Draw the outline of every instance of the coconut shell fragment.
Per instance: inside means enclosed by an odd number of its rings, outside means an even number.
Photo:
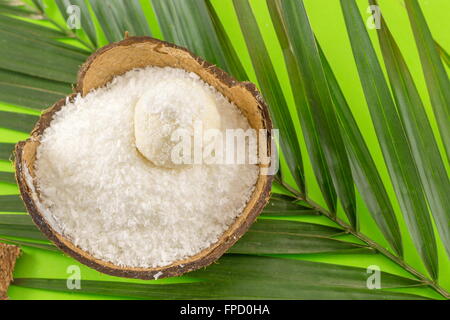
[[[13,273],[16,260],[20,254],[20,249],[16,246],[3,243],[0,243],[0,300],[4,300],[8,299],[7,295],[7,291],[9,286],[13,279]]]
[[[101,272],[116,276],[145,279],[154,279],[180,275],[206,266],[214,262],[222,255],[245,233],[261,212],[269,199],[273,175],[259,175],[255,189],[244,210],[214,244],[195,255],[183,260],[176,261],[165,267],[146,268],[117,266],[109,262],[98,259],[76,246],[68,239],[53,229],[47,220],[39,199],[39,191],[34,173],[34,165],[37,147],[43,132],[50,125],[53,115],[78,93],[84,96],[93,90],[104,86],[116,76],[121,75],[135,68],[141,68],[149,66],[181,68],[196,74],[204,81],[215,88],[237,106],[247,118],[252,129],[273,129],[267,106],[253,83],[247,82],[239,82],[222,70],[198,57],[186,49],[169,43],[148,37],[130,37],[124,40],[107,45],[90,56],[80,69],[74,94],[60,100],[42,114],[29,139],[17,143],[15,151],[15,160],[16,174],[21,194],[28,212],[39,229],[59,248],[82,263]],[[267,139],[268,156],[273,152],[271,141]]]

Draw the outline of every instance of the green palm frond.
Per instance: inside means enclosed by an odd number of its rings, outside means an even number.
[[[0,160],[7,161],[9,160],[12,155],[12,152],[14,148],[14,144],[12,143],[0,143]]]
[[[446,51],[442,47],[439,43],[435,42],[436,46],[437,49],[441,58],[446,65],[450,68],[450,54]]]
[[[26,212],[25,207],[22,200],[21,200],[20,196],[16,195],[1,195],[0,198],[1,211],[4,212]],[[20,219],[22,218],[17,218]],[[21,223],[16,223],[19,224]]]
[[[352,85],[362,87],[383,159],[374,158],[373,144],[361,130],[361,117],[346,97],[329,60],[330,56],[311,24],[303,0],[268,0],[258,3],[247,0],[231,0],[219,3],[231,11],[229,26],[218,10],[218,2],[210,0],[116,0],[107,2],[94,0],[29,0],[20,6],[0,0],[0,104],[8,105],[0,113],[0,128],[12,138],[16,132],[28,133],[38,118],[30,110],[42,110],[70,92],[79,66],[91,52],[109,42],[121,40],[126,30],[131,35],[153,35],[186,47],[242,80],[251,80],[257,83],[270,107],[275,126],[280,130],[281,168],[271,200],[258,220],[237,244],[216,263],[205,269],[189,273],[189,281],[180,279],[158,280],[154,282],[124,282],[112,277],[82,279],[82,293],[139,298],[182,299],[234,298],[239,299],[398,299],[450,298],[450,213],[448,172],[450,85],[442,62],[448,54],[434,41],[416,0],[405,0],[405,12],[409,15],[438,129],[436,135],[412,75],[384,19],[378,32],[382,58],[378,56],[354,0],[341,0],[341,6],[359,78]],[[22,200],[15,193],[0,196],[0,241],[17,244],[32,252],[59,252],[38,231],[25,211]],[[64,278],[32,277],[23,272],[17,276],[13,286],[69,292]],[[269,22],[280,47],[289,87],[279,78],[278,65],[272,56],[274,46],[266,39]],[[381,271],[381,289],[368,289],[368,261],[382,264],[390,271]],[[68,5],[78,5],[81,13],[81,29],[72,30],[66,25]],[[0,162],[9,160],[13,146],[10,140],[0,140]],[[12,172],[0,172],[0,183],[14,183]],[[270,21],[261,21],[259,15],[265,10]],[[360,3],[376,5],[375,0]],[[230,34],[230,27],[240,29]],[[382,171],[386,165],[388,175]],[[264,10],[254,10],[261,5]]]
[[[10,214],[2,214],[0,217],[0,232],[1,236],[22,238],[29,240],[38,241],[46,241],[45,236],[36,228],[28,215]],[[12,211],[19,211],[24,210],[21,208],[15,208],[14,206]],[[4,204],[4,201],[1,202]]]
[[[280,141],[281,148],[291,173],[294,177],[295,181],[301,192],[305,192],[305,184],[303,162],[300,147],[296,137],[294,125],[289,112],[287,102],[283,94],[282,88],[277,78],[275,70],[263,41],[261,34],[255,21],[253,15],[249,9],[249,4],[245,1],[233,1],[237,9],[237,13],[252,61],[260,88],[268,104],[272,106],[270,109],[274,123],[274,126],[280,130],[280,136],[284,137]]]
[[[0,172],[0,181],[5,182],[5,183],[16,184],[15,176],[14,173],[10,172]]]
[[[313,33],[309,24],[305,9],[301,1],[275,1],[282,18],[284,28],[298,68],[299,75],[302,80],[302,87],[299,91],[304,93],[312,118],[314,129],[316,131],[334,188],[346,215],[352,226],[356,228],[356,205],[354,185],[348,159],[339,129],[330,93]],[[304,108],[304,105],[298,105],[297,109]],[[272,13],[276,12],[274,7]]]
[[[436,225],[448,255],[450,256],[450,229],[445,227],[450,225],[450,196],[450,182],[429,122],[421,99],[411,75],[399,49],[394,40],[383,18],[381,21],[383,25],[379,32],[380,45],[382,50],[398,112],[407,136],[411,148],[411,152],[416,163],[432,215],[436,221]]]
[[[217,263],[203,270],[193,272],[189,275],[199,280],[189,284],[163,284],[153,285],[104,281],[83,281],[83,291],[87,293],[123,296],[139,298],[174,299],[291,299],[295,297],[301,299],[343,299],[347,298],[362,299],[420,299],[420,296],[396,292],[370,290],[365,286],[366,270],[362,268],[346,267],[329,264],[288,259],[281,259],[269,257],[238,255],[226,255]],[[17,285],[33,288],[47,289],[68,292],[66,280],[58,279],[17,279],[13,282]],[[421,282],[385,273],[381,275],[385,279],[387,288],[411,287],[421,286]]]
[[[8,112],[0,111],[0,127],[18,131],[26,132],[30,132],[33,128],[38,118],[37,116],[26,114],[20,113]]]
[[[415,245],[433,279],[437,279],[438,267],[436,243],[422,185],[420,180],[418,171],[412,156],[412,152],[407,140],[404,128],[400,120],[388,86],[369,37],[365,28],[355,1],[341,1],[343,11],[355,59],[371,116],[396,193]]]
[[[288,39],[283,27],[281,19],[279,15],[278,10],[274,1],[267,1],[269,7],[272,20],[279,40],[281,45],[289,76],[291,87],[298,91],[294,98],[299,119],[303,129],[304,138],[308,148],[308,151],[317,180],[328,208],[334,213],[336,209],[336,192],[332,182],[330,173],[324,155],[323,149],[319,142],[319,138],[312,115],[312,106],[308,103],[304,89],[302,79],[299,72],[296,59],[290,47]]]
[[[420,56],[430,98],[439,128],[441,137],[447,153],[447,157],[450,161],[450,83],[437,50],[435,44],[417,0],[410,0],[405,2],[406,7],[410,18],[411,26],[413,31]]]

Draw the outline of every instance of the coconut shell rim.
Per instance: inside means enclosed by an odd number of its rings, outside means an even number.
[[[230,226],[214,244],[198,253],[196,255],[208,250],[213,246],[217,246],[204,256],[191,261],[188,260],[195,255],[183,260],[178,260],[167,266],[151,268],[119,266],[105,260],[95,258],[87,251],[75,246],[70,239],[54,230],[37,207],[26,182],[25,163],[23,152],[26,144],[38,141],[40,136],[49,125],[54,114],[63,107],[68,99],[72,99],[79,94],[83,94],[83,80],[90,66],[99,55],[118,46],[125,46],[143,42],[149,42],[186,52],[204,68],[228,87],[240,86],[251,94],[257,103],[263,121],[266,129],[272,129],[272,123],[267,105],[254,84],[247,81],[239,81],[218,67],[197,56],[187,49],[171,43],[149,37],[130,37],[121,41],[108,44],[90,55],[80,68],[75,89],[73,93],[61,99],[48,109],[44,110],[31,133],[31,137],[16,144],[15,151],[15,163],[16,179],[18,183],[21,196],[26,208],[32,219],[41,232],[62,251],[85,265],[103,273],[115,276],[130,278],[136,278],[146,280],[176,276],[208,266],[217,260],[245,234],[267,203],[270,197],[273,175],[268,175],[253,206],[247,216],[228,237],[223,239],[224,234],[233,227],[234,223]],[[69,243],[77,249],[76,251],[64,242]],[[270,143],[267,149],[272,152]]]

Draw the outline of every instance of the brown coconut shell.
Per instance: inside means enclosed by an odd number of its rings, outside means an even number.
[[[155,268],[123,267],[94,257],[89,253],[76,246],[62,234],[56,232],[46,220],[40,210],[38,185],[34,173],[34,162],[42,133],[50,124],[55,113],[66,105],[66,99],[71,99],[79,93],[84,96],[92,90],[104,86],[116,76],[135,68],[150,66],[181,68],[199,75],[204,81],[213,86],[237,106],[245,115],[254,129],[271,129],[272,125],[267,106],[253,83],[247,82],[240,82],[219,68],[207,62],[184,48],[149,37],[130,37],[125,40],[110,44],[93,53],[81,67],[78,76],[75,93],[57,102],[42,114],[31,134],[30,138],[17,144],[15,150],[15,160],[16,176],[20,189],[21,195],[27,209],[38,228],[58,247],[64,252],[84,264],[99,271],[110,275],[133,278],[148,279],[176,276],[204,267],[214,262],[230,248],[248,229],[258,216],[269,199],[273,175],[260,175],[257,181],[255,190],[242,214],[237,217],[234,222],[223,234],[217,242],[195,255],[183,260],[177,261],[168,266]],[[268,138],[268,155],[272,153],[270,140]]]
[[[20,254],[20,250],[19,247],[10,244],[0,243],[0,300],[4,300],[8,299],[7,292],[8,288],[10,284],[13,279],[13,273],[16,260]]]

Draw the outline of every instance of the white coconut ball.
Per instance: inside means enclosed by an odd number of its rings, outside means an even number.
[[[163,81],[149,88],[144,95],[139,98],[135,106],[134,118],[135,140],[136,146],[140,153],[155,165],[168,168],[173,168],[181,165],[172,158],[172,150],[180,141],[174,133],[183,132],[191,136],[194,134],[194,125],[201,123],[204,131],[210,129],[221,129],[221,120],[214,95],[208,88],[186,78],[182,78],[174,81]]]

